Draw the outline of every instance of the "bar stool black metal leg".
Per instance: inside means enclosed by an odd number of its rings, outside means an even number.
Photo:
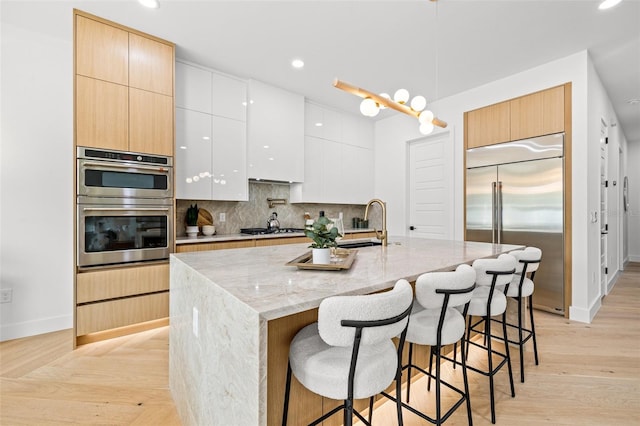
[[[436,425],[441,425],[441,377],[440,373],[441,367],[441,347],[435,347],[436,353],[436,379],[435,377],[436,385]],[[431,353],[433,354],[433,346]]]
[[[532,295],[530,295],[529,298],[529,307],[530,315],[531,329],[531,333],[533,341],[534,351],[535,364],[537,365],[539,364],[538,360],[538,356],[537,345],[535,329],[533,311],[533,304]]]
[[[427,384],[427,391],[430,391],[430,387],[432,372],[433,357],[435,348],[436,347],[432,346],[430,347],[429,366],[429,372]]]
[[[409,344],[408,366],[408,372],[407,387],[406,396],[407,404],[410,400],[410,394],[411,378],[412,380],[411,373],[412,363],[413,347],[413,343]]]
[[[472,415],[470,401],[469,387],[468,380],[466,363],[465,358],[464,341],[461,344],[461,361],[463,377],[464,386],[466,397],[466,404],[468,416],[468,422],[469,426],[472,426]]]
[[[523,330],[523,322],[522,307],[523,301],[521,297],[519,297],[515,300],[517,300],[518,306],[518,345],[519,351],[520,363],[521,383],[524,383],[525,379],[524,376],[524,351],[523,334],[522,336]],[[505,319],[506,322],[506,316]]]
[[[487,339],[488,361],[488,367],[490,387],[490,400],[491,420],[492,424],[495,424],[495,404],[494,387],[492,347],[491,344],[492,338]],[[491,330],[491,321],[485,321],[485,332],[490,334]]]
[[[374,401],[374,397],[372,396],[370,397],[369,406],[369,410],[368,421],[371,425],[372,422],[373,410]]]
[[[284,402],[282,422],[282,426],[287,426],[288,408],[290,393],[290,388],[292,371],[289,362],[287,371],[286,382]]]
[[[511,392],[511,396],[515,398],[515,390],[512,372],[512,367],[509,348],[509,344],[507,334],[507,330],[506,321],[502,322],[504,340],[506,359],[507,357],[507,362]]]
[[[472,321],[472,318],[469,314],[468,318],[467,333],[466,339],[461,342],[461,344],[465,344],[465,340],[466,342],[466,349],[465,354],[467,361],[468,359],[470,341],[470,337]]]

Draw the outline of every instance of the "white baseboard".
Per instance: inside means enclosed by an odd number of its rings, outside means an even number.
[[[589,309],[574,307],[576,306],[569,306],[569,319],[575,321],[586,323],[591,323],[593,319],[601,307],[601,299],[599,296]]]
[[[610,294],[616,283],[621,273],[620,269],[619,271],[618,269],[608,282],[607,285],[607,294]]]
[[[2,324],[0,327],[0,341],[10,340],[57,331],[68,329],[73,327],[73,315],[63,315],[61,316],[45,318],[18,323],[6,324]]]
[[[640,255],[629,255],[628,257],[628,261],[633,262],[640,262]]]

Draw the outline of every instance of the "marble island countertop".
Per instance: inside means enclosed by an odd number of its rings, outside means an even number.
[[[317,307],[324,298],[340,294],[366,294],[390,288],[401,278],[413,281],[421,274],[428,271],[451,270],[461,263],[471,262],[477,258],[494,256],[502,252],[515,249],[520,246],[441,240],[414,239],[399,237],[391,237],[388,247],[379,246],[359,248],[354,262],[350,269],[341,271],[303,270],[284,264],[309,251],[308,245],[300,244],[188,253],[172,254],[172,263],[177,261],[200,274],[212,285],[220,288],[259,314],[262,319],[270,320]],[[248,236],[254,238],[263,236]]]
[[[207,236],[200,235],[195,238],[184,236],[180,236],[176,237],[176,245],[191,244],[202,243],[235,241],[257,239],[284,238],[299,237],[304,236],[304,232],[289,232],[285,233],[275,233],[255,235],[243,234],[239,233],[235,234],[226,234]],[[345,233],[349,233],[351,234],[373,232],[374,228],[368,228],[366,229],[345,229]]]
[[[401,278],[413,281],[424,272],[453,269],[459,264],[517,249],[522,246],[443,240],[414,239],[391,236],[389,246],[360,247],[350,269],[341,271],[306,270],[284,264],[309,251],[307,243],[172,254],[170,280],[170,321],[171,325],[169,351],[170,389],[182,422],[185,426],[208,425],[246,425],[269,426],[281,424],[284,384],[290,340],[298,330],[317,319],[316,309],[324,298],[336,295],[366,294],[390,288]],[[306,425],[323,411],[322,399],[309,391],[301,390],[295,399],[300,403],[291,409],[290,415]]]

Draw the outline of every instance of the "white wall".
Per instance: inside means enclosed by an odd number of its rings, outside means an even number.
[[[628,261],[640,262],[640,166],[640,141],[628,142],[627,173],[629,184],[629,196],[630,208],[626,213],[626,217],[628,225]]]
[[[593,134],[593,127],[589,123],[588,106],[590,102],[599,104],[590,110],[591,114],[606,112],[607,117],[614,117],[604,91],[588,96],[588,80],[595,86],[599,85],[599,79],[592,69],[587,52],[583,51],[570,56],[438,101],[430,105],[436,115],[450,124],[446,131],[451,131],[455,178],[455,224],[454,234],[456,239],[463,239],[463,161],[464,148],[463,112],[572,81],[572,104],[573,108],[572,137],[573,146],[572,163],[573,250],[572,261],[573,294],[570,309],[570,319],[590,322],[599,306],[598,283],[590,279],[594,271],[598,271],[598,251],[599,231],[598,224],[589,223],[589,212],[599,210],[599,164],[595,163],[599,153],[599,126],[597,134]],[[407,226],[405,222],[407,203],[406,172],[406,142],[420,137],[415,119],[397,114],[376,123],[375,146],[375,163],[378,173],[375,178],[375,195],[388,202],[388,227],[392,235],[405,235]]]
[[[1,126],[0,203],[0,288],[13,288],[13,303],[0,305],[0,341],[48,332],[72,327],[73,299],[73,153],[73,117],[72,108],[73,80],[72,9],[60,7],[58,13],[40,16],[27,6],[28,2],[1,2],[2,23],[1,34]],[[49,19],[54,33],[40,33],[38,19]]]

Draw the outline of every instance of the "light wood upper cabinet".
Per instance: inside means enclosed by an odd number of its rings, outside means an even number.
[[[510,130],[509,126],[510,120],[510,107],[508,102],[503,102],[475,110],[465,113],[465,128],[467,140],[467,148],[471,148],[495,144],[508,141],[510,140]]]
[[[173,101],[172,97],[146,91],[133,88],[129,88],[130,123],[129,128],[129,150],[135,152],[147,152],[170,156],[173,156]]]
[[[76,70],[77,74],[124,85],[128,85],[129,65],[129,36],[127,31],[81,16],[76,14]]]
[[[565,86],[563,85],[471,111],[465,113],[465,141],[467,149],[561,132],[565,131],[565,98],[564,94]]]
[[[129,33],[129,86],[173,97],[174,47],[136,34]]]
[[[560,86],[551,89],[535,93],[515,99],[510,101],[511,115],[511,140],[517,140],[564,131],[564,87]]]
[[[117,150],[128,150],[128,129],[129,113],[128,90],[126,86],[77,75],[76,82],[76,145],[100,148],[109,148]]]
[[[98,17],[75,10],[75,52],[76,78],[75,111],[76,145],[173,156],[174,147],[174,111],[173,107],[174,67],[174,45]]]

